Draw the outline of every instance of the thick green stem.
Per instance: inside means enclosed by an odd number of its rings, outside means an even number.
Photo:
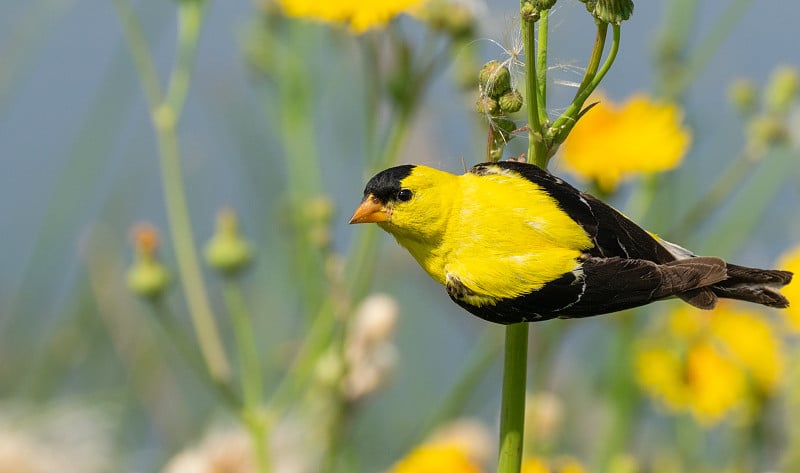
[[[500,440],[498,464],[498,473],[519,473],[521,468],[523,448],[527,367],[528,323],[517,323],[506,327],[506,345],[504,361],[504,370],[502,400],[500,419]]]
[[[528,148],[528,161],[544,168],[547,164],[547,158],[546,147],[543,141],[542,124],[540,120],[538,95],[539,89],[536,69],[535,50],[534,21],[523,18],[521,23],[525,56],[525,69],[526,111],[527,109],[529,143]]]
[[[538,23],[538,35],[536,60],[537,86],[537,109],[540,123],[545,126],[549,121],[547,113],[547,76],[548,68],[547,64],[548,50],[549,10],[545,10],[540,13],[540,19]]]
[[[562,143],[575,124],[580,114],[583,109],[583,105],[605,76],[615,60],[619,48],[620,40],[620,27],[617,25],[612,25],[613,37],[611,46],[607,57],[603,64],[597,72],[586,85],[581,87],[572,102],[567,109],[553,124],[551,128],[555,134],[555,143]],[[606,29],[608,25],[605,23],[598,25],[598,37],[605,37],[605,33],[601,33],[601,29]]]
[[[595,76],[599,67],[607,35],[607,24],[604,23],[598,26],[594,44],[582,81],[576,92],[574,100],[578,100],[581,95],[582,91],[588,87]]]

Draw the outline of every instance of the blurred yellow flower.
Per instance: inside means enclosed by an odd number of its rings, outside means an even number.
[[[467,452],[458,446],[453,444],[439,443],[423,445],[417,448],[406,457],[400,461],[391,469],[389,473],[438,473],[442,472],[455,473],[482,473],[481,468],[470,459]]]
[[[579,120],[563,144],[562,159],[567,170],[585,179],[595,181],[602,190],[610,193],[625,179],[637,173],[650,173],[669,170],[679,165],[689,146],[692,137],[689,130],[681,125],[682,111],[673,103],[655,101],[638,93],[620,106],[601,96],[593,100],[599,102]]]
[[[287,16],[345,25],[355,33],[362,33],[368,29],[385,26],[392,19],[404,13],[416,13],[427,0],[386,0],[380,1],[356,0],[323,1],[307,0],[278,0],[279,5]]]
[[[483,473],[480,465],[487,462],[492,454],[492,448],[487,446],[494,443],[492,437],[484,425],[478,421],[467,419],[457,419],[436,429],[423,444],[415,449],[391,468],[387,473],[437,473],[441,472],[464,473]]]
[[[740,310],[733,303],[722,304],[711,314],[689,307],[682,307],[671,314],[662,327],[656,327],[656,336],[644,338],[637,349],[636,362],[637,380],[644,390],[675,412],[689,411],[701,424],[709,426],[719,422],[730,412],[740,408],[753,407],[753,401],[775,391],[784,371],[783,349],[780,339],[776,337],[771,326],[759,313]]]
[[[786,309],[782,311],[787,316],[789,324],[793,330],[800,332],[800,284],[797,280],[800,276],[800,244],[781,256],[777,267],[793,272],[796,276],[794,281],[782,289],[782,293],[790,300],[790,306]]]
[[[532,457],[524,459],[520,473],[585,473],[585,469],[578,461],[568,457],[562,458],[558,458],[552,461],[547,460],[539,457]]]

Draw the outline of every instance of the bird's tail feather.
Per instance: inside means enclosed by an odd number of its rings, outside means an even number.
[[[713,309],[716,304],[718,298],[725,298],[741,300],[771,307],[782,308],[788,307],[789,301],[779,292],[779,288],[789,283],[792,279],[792,272],[777,270],[766,270],[741,266],[727,263],[726,267],[727,273],[726,278],[705,287],[701,287],[680,293],[678,297],[690,304],[701,309]],[[679,261],[693,261],[700,258],[691,258]]]
[[[788,307],[789,301],[778,291],[781,287],[791,282],[793,273],[779,270],[766,270],[741,266],[728,263],[728,279],[711,286],[711,290],[719,297],[741,300],[760,304],[771,307],[782,308]]]
[[[706,310],[711,309],[716,305],[717,297],[708,287],[723,281],[728,277],[726,262],[720,258],[712,257],[691,257],[693,258],[680,259],[665,263],[663,267],[670,267],[667,273],[675,276],[676,281],[674,294],[693,306]]]

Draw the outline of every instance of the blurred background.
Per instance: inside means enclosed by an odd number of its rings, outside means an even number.
[[[486,126],[474,110],[479,66],[492,59],[503,61],[520,44],[516,2],[460,3],[470,16],[468,33],[434,27],[430,18],[406,15],[366,32],[284,15],[277,5],[237,1],[206,4],[190,84],[177,129],[185,195],[197,252],[212,238],[220,209],[233,209],[255,256],[246,273],[228,278],[204,265],[205,288],[227,356],[234,361],[243,342],[227,317],[231,283],[248,309],[271,433],[291,444],[278,449],[286,455],[326,457],[326,448],[338,452],[326,467],[302,465],[275,471],[385,471],[445,422],[464,415],[484,426],[494,447],[502,372],[502,328],[474,318],[450,302],[446,295],[388,235],[346,225],[367,180],[382,164],[418,162],[454,172],[485,160]],[[4,229],[0,273],[0,471],[51,471],[47,465],[71,462],[75,471],[161,471],[180,450],[208,443],[209,432],[237,428],[242,417],[223,403],[203,370],[165,208],[159,143],[122,19],[126,4],[134,14],[162,85],[166,84],[176,56],[178,2],[33,0],[0,3],[0,155],[7,169],[0,176],[0,228]],[[794,19],[800,17],[796,2],[673,2],[637,2],[634,16],[623,24],[619,57],[601,86],[607,98],[621,103],[637,91],[679,104],[693,141],[679,168],[655,177],[635,177],[604,197],[660,234],[701,254],[718,255],[745,265],[773,268],[781,255],[800,243],[800,179],[797,100],[781,116],[779,137],[769,135],[755,154],[746,150],[757,140],[753,117],[730,99],[729,88],[737,79],[749,79],[760,95],[779,66],[800,66]],[[781,342],[781,385],[760,395],[749,421],[730,414],[705,422],[647,392],[646,382],[636,380],[637,341],[659,338],[674,304],[662,303],[626,316],[532,324],[529,390],[556,405],[555,427],[531,436],[531,455],[576,457],[588,471],[610,471],[622,463],[632,471],[766,471],[785,467],[792,438],[790,392],[800,381],[790,370],[799,361],[797,344],[777,311],[760,311]],[[340,324],[369,293],[387,293],[398,314],[392,333],[392,372],[365,395],[340,402],[336,425],[343,444],[317,439],[313,422],[284,423],[288,417],[315,417],[314,396],[330,396],[318,373],[296,377],[292,361],[314,331],[314,315],[335,302],[339,284],[347,288],[343,310],[331,310],[331,333],[304,360],[318,372],[328,344],[346,343],[349,324]],[[581,77],[595,34],[594,22],[579,2],[560,0],[550,17],[550,105],[554,116],[567,106]],[[172,280],[157,303],[130,292],[127,272],[137,260],[135,225],[148,221],[160,236],[157,255]],[[742,155],[753,157],[713,206],[686,220],[719,177]],[[377,245],[353,274],[347,258],[366,244]],[[567,171],[556,156],[551,169],[588,189],[592,183]],[[270,403],[281,380],[289,379],[289,400]],[[190,355],[183,354],[170,329],[184,333]],[[506,157],[524,152],[524,138],[509,144]],[[41,457],[33,470],[14,470],[15,463]],[[318,218],[320,235],[302,223]],[[631,422],[618,426],[620,404]],[[393,138],[394,124],[404,119],[408,125]],[[431,64],[430,75],[407,65]],[[170,318],[166,333],[158,318]]]

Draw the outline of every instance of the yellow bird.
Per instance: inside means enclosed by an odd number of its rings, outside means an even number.
[[[421,165],[402,165],[379,172],[367,183],[362,201],[349,223],[376,223],[398,240],[433,279],[445,286],[450,297],[469,312],[488,321],[504,324],[600,315],[675,297],[702,309],[713,309],[719,297],[737,299],[780,308],[788,306],[788,301],[777,290],[791,281],[792,272],[756,269],[730,264],[719,258],[699,256],[649,233],[610,206],[532,164],[508,161],[480,164],[459,176]]]

